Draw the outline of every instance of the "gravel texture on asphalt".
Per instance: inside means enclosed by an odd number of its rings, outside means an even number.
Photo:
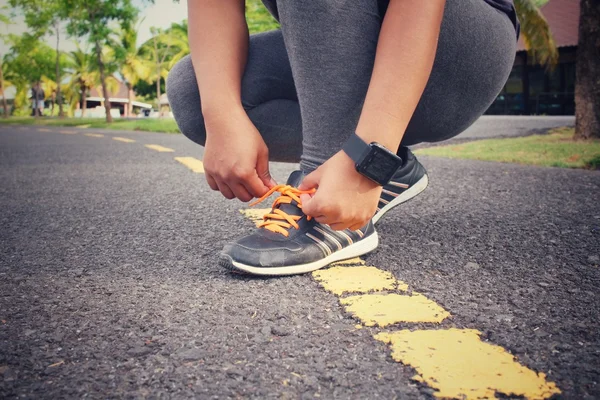
[[[310,275],[260,280],[231,274],[217,267],[217,254],[226,242],[254,228],[238,211],[248,206],[237,201],[228,201],[210,190],[203,177],[173,160],[173,156],[201,156],[201,149],[180,135],[112,132],[101,138],[38,131],[34,128],[0,127],[0,398],[182,398],[250,398],[431,399],[434,390],[411,380],[415,370],[393,361],[387,347],[371,338],[377,328],[356,329],[356,321],[342,311],[335,296],[321,289]],[[600,172],[430,158],[421,159],[430,174],[430,187],[417,198],[388,214],[379,224],[380,248],[365,258],[368,264],[387,270],[452,313],[440,326],[481,329],[484,338],[511,351],[525,366],[547,374],[570,399],[600,398],[600,235]],[[282,182],[294,165],[272,164],[274,176]],[[175,149],[176,153],[157,153],[141,145],[158,144]],[[132,138],[137,143],[121,143],[110,139],[110,135]],[[395,328],[418,328],[407,324]]]

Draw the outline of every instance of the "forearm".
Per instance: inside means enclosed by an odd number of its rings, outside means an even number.
[[[241,108],[241,82],[247,58],[249,33],[245,18],[244,0],[194,0],[188,1],[189,39],[192,60],[202,101],[202,109],[205,119],[218,118],[226,112]]]
[[[445,0],[414,1],[410,0],[391,0],[383,22],[379,38],[373,72],[357,128],[355,132],[367,142],[376,141],[393,150],[397,149],[422,94],[433,66],[444,8]]]

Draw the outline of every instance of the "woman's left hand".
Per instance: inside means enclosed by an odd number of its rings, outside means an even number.
[[[326,224],[335,230],[342,230],[346,229],[357,230],[364,226],[375,215],[382,189],[378,184],[358,173],[355,168],[354,163],[344,152],[340,151],[314,171],[305,177],[298,189],[302,190],[317,189],[314,195],[301,195],[302,209],[305,214],[314,218],[320,223]]]

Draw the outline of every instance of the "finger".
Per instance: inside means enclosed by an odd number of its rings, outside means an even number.
[[[314,217],[314,218],[318,223],[329,225],[338,223],[338,221],[332,218],[327,216],[321,215],[322,216]]]
[[[223,195],[225,197],[228,199],[232,199],[235,198],[235,197],[228,185],[223,182],[217,181],[218,188],[219,190]]]
[[[244,189],[254,197],[259,198],[263,196],[269,189],[269,187],[265,185],[261,179],[255,174],[252,177],[245,181],[239,183],[244,186]]]
[[[364,223],[360,223],[356,224],[353,224],[347,228],[353,231],[359,230],[361,228],[367,224]]]
[[[219,188],[215,180],[211,175],[207,174],[205,175],[207,182],[212,190],[218,191],[219,189]]]
[[[334,223],[329,225],[332,230],[339,231],[344,230],[349,228],[350,224],[348,223]]]
[[[316,170],[306,176],[298,187],[299,190],[308,190],[319,187],[318,186],[321,178],[322,173],[320,168],[317,168]]]
[[[267,190],[273,188],[277,184],[270,174],[269,168],[269,164],[268,151],[263,154],[259,154],[257,161],[256,170],[259,178],[262,182],[267,188]],[[263,196],[261,195],[256,197]]]
[[[242,184],[234,184],[230,186],[230,188],[235,196],[236,197],[240,200],[244,202],[248,202],[248,201],[252,200],[253,197],[246,189]]]

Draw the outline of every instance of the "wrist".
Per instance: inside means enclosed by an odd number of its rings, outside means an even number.
[[[212,126],[221,125],[230,122],[239,118],[248,117],[241,103],[229,102],[224,103],[212,103],[205,105],[203,104],[201,110],[207,130]]]

